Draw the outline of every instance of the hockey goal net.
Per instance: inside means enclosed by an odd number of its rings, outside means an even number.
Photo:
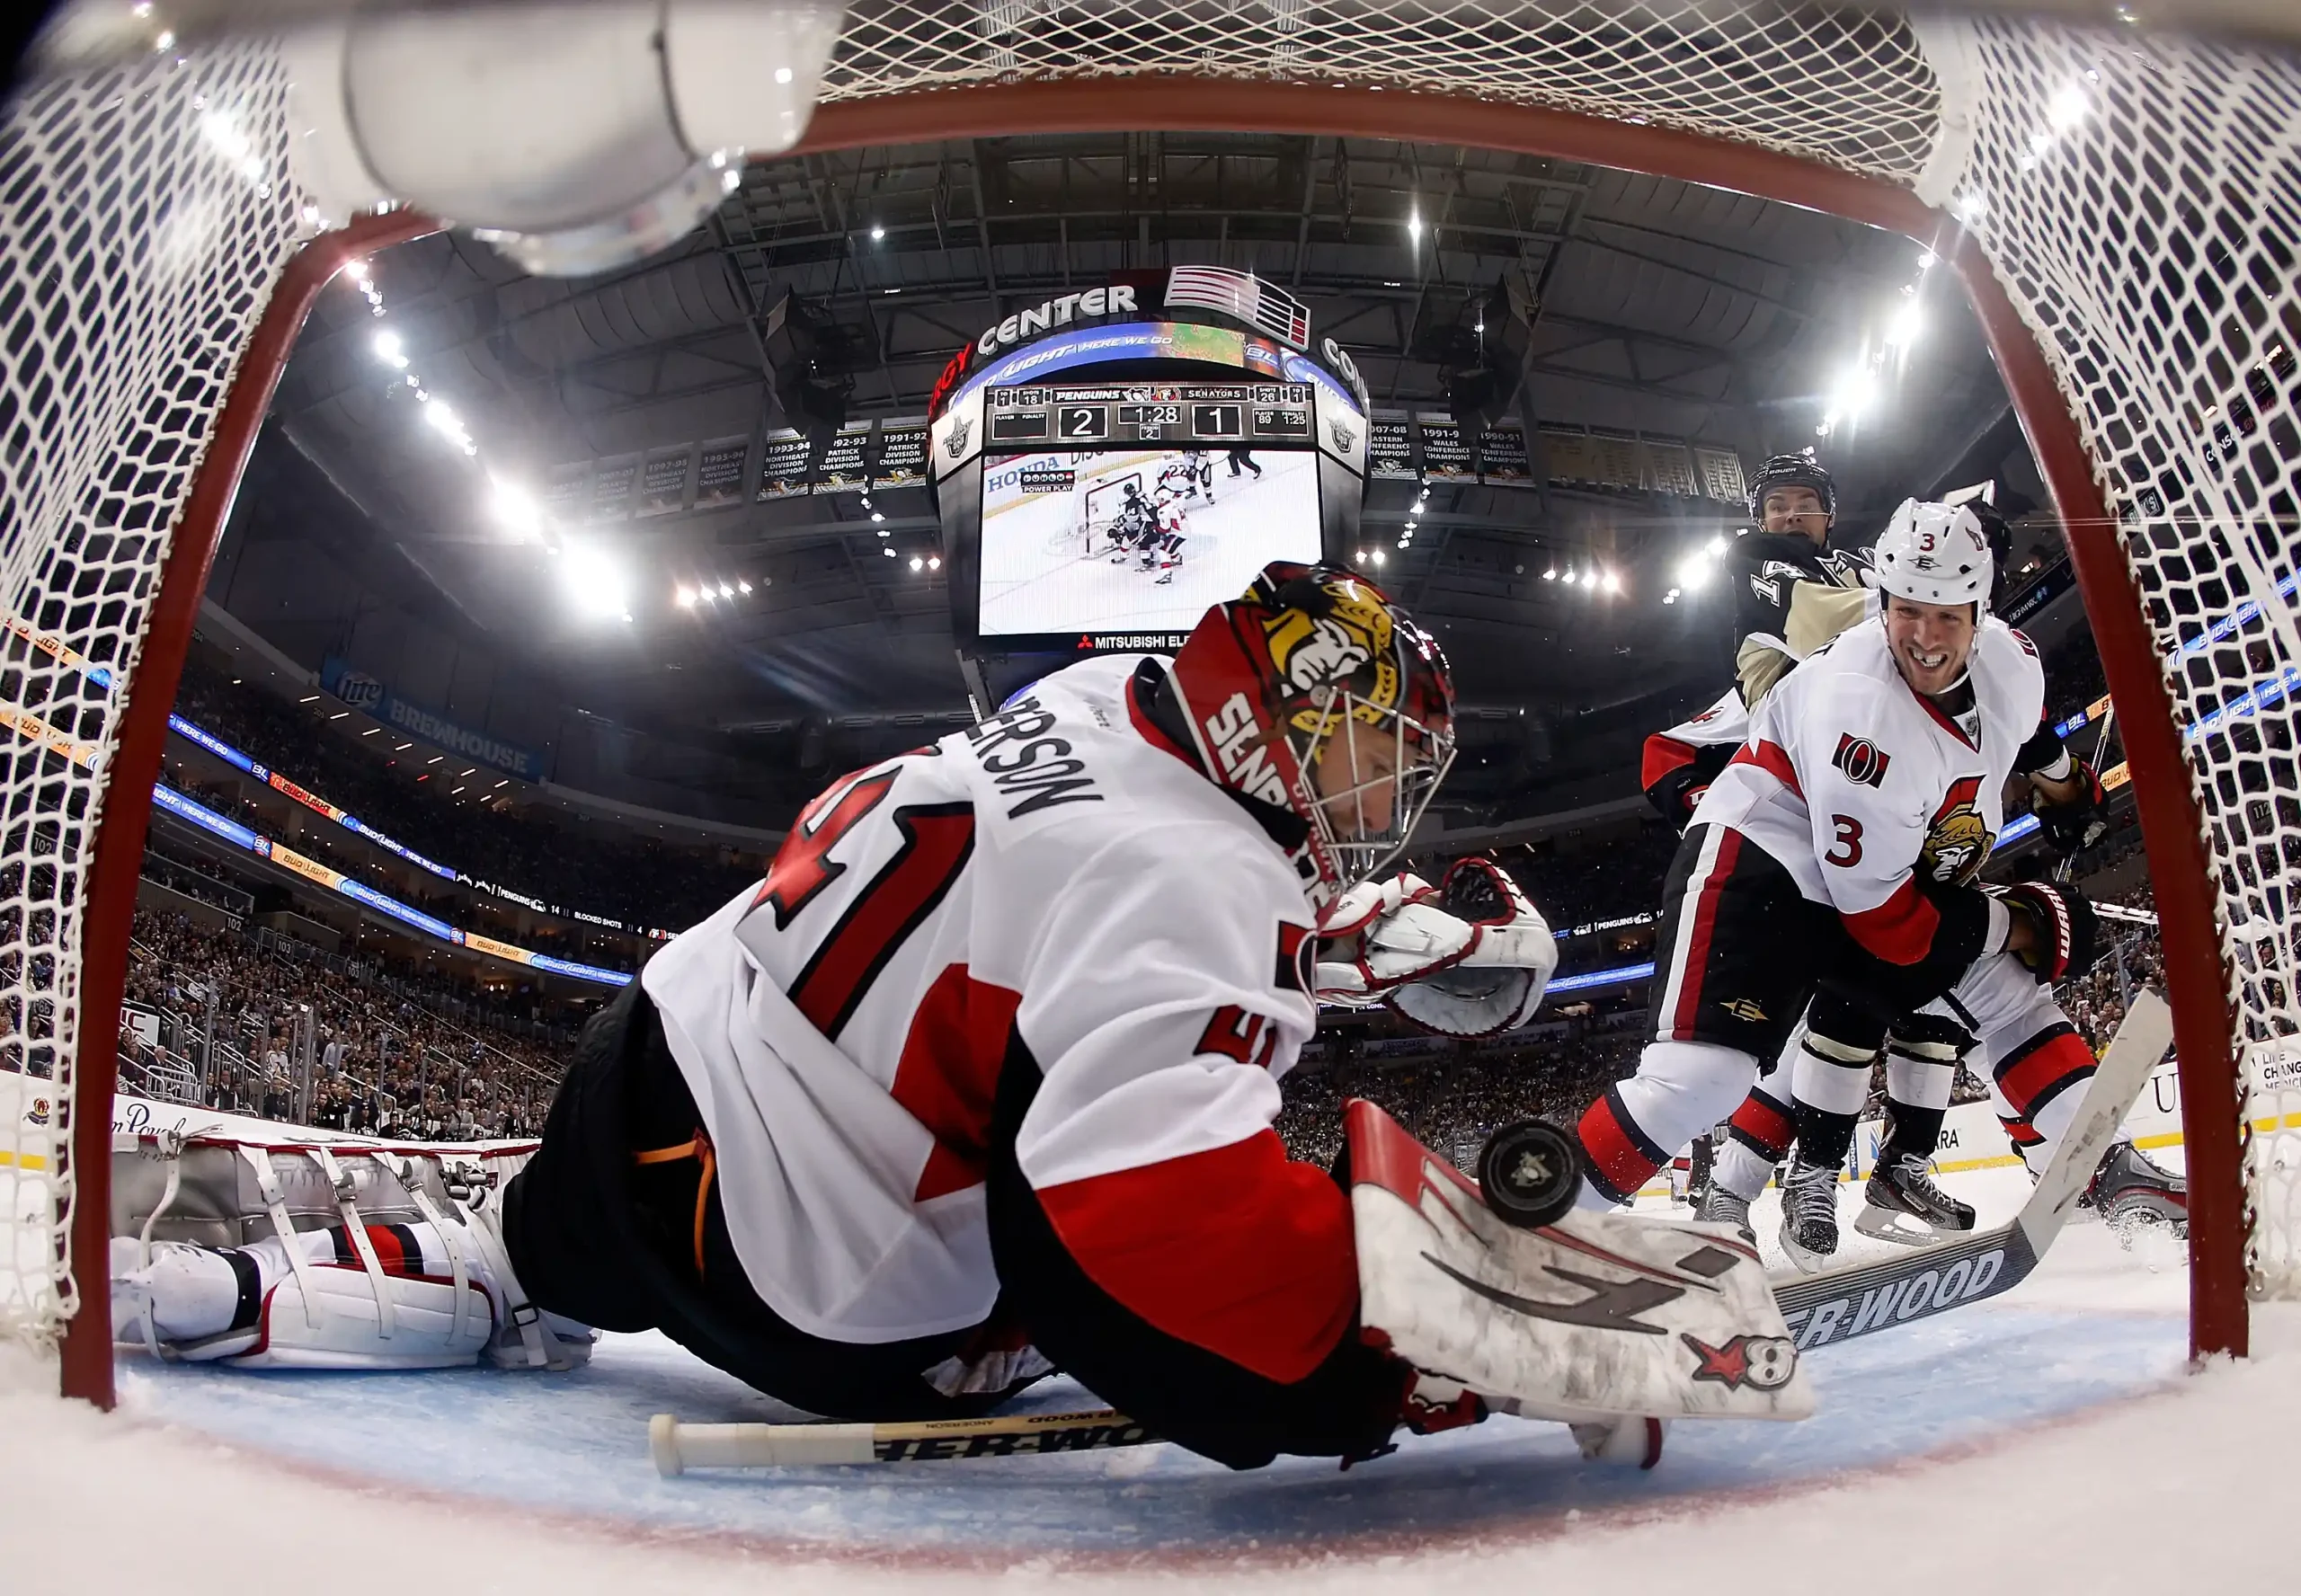
[[[1074,498],[1071,545],[1081,554],[1089,555],[1111,548],[1113,535],[1126,519],[1130,499],[1140,501],[1142,513],[1148,514],[1152,501],[1149,485],[1141,469],[1106,469],[1081,475]]]
[[[1990,16],[1915,22],[1870,13],[1709,6],[1288,0],[860,1],[852,6],[807,144],[813,148],[1043,131],[1240,129],[1454,142],[1604,164],[1758,194],[1894,227],[1939,252],[1967,283],[2061,511],[2128,740],[2165,938],[2181,1062],[2193,1210],[2193,1336],[2201,1347],[2243,1346],[2245,1295],[2301,1295],[2301,762],[2292,689],[2301,678],[2295,589],[2301,473],[2301,66],[2275,49]],[[344,262],[423,228],[404,214],[315,239],[290,170],[284,76],[275,45],[244,42],[159,50],[133,66],[22,87],[0,127],[1,568],[5,579],[5,823],[0,840],[0,1182],[13,1244],[0,1258],[0,1328],[37,1343],[64,1343],[66,1388],[109,1398],[102,1253],[113,1052],[148,794],[198,595],[247,450],[310,297]]]

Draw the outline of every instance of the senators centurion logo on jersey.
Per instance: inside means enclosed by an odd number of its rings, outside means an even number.
[[[1841,735],[1831,762],[1852,782],[1875,788],[1881,788],[1891,758],[1869,740],[1844,733]]]
[[[1977,803],[1982,777],[1966,776],[1953,782],[1932,816],[1920,852],[1919,866],[1929,878],[1938,882],[1968,883],[1977,875],[1989,856],[1994,839],[1979,813]]]

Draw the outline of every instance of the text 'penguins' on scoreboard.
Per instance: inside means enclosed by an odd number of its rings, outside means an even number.
[[[1246,445],[1308,445],[1312,439],[1312,390],[1307,383],[1204,384],[1142,382],[1104,386],[990,387],[985,394],[991,444],[1046,443],[1084,449],[1149,442],[1232,447]]]

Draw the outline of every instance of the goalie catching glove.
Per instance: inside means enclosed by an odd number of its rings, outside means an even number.
[[[1402,1018],[1434,1033],[1466,1039],[1495,1035],[1524,1024],[1536,1013],[1559,957],[1550,927],[1511,877],[1491,860],[1471,856],[1456,862],[1435,888],[1410,873],[1358,885],[1337,900],[1326,918],[1317,980],[1319,1000],[1355,1007],[1387,1002]]]

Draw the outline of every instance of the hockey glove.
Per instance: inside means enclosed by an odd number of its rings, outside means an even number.
[[[1320,927],[1320,958],[1314,973],[1318,1000],[1353,1007],[1381,1003],[1395,988],[1446,969],[1469,951],[1478,939],[1478,928],[1438,906],[1438,890],[1410,872],[1362,883],[1346,891],[1328,909]]]
[[[1435,894],[1443,909],[1475,929],[1470,945],[1446,967],[1390,991],[1390,1006],[1411,1024],[1436,1034],[1465,1039],[1488,1037],[1524,1025],[1537,1011],[1558,962],[1558,945],[1550,927],[1507,873],[1488,858],[1470,857],[1455,862]]]
[[[2058,882],[2032,881],[2014,883],[1997,891],[2010,911],[2029,923],[2032,934],[2032,947],[2016,954],[2043,985],[2083,977],[2098,957],[2098,918],[2091,901],[2074,889]]]
[[[2106,796],[2100,776],[2091,765],[2072,754],[2072,777],[2080,784],[2079,796],[2066,804],[2052,804],[2042,802],[2042,794],[2032,808],[2052,848],[2064,858],[2073,856],[2095,844],[2109,827],[2103,811]]]

